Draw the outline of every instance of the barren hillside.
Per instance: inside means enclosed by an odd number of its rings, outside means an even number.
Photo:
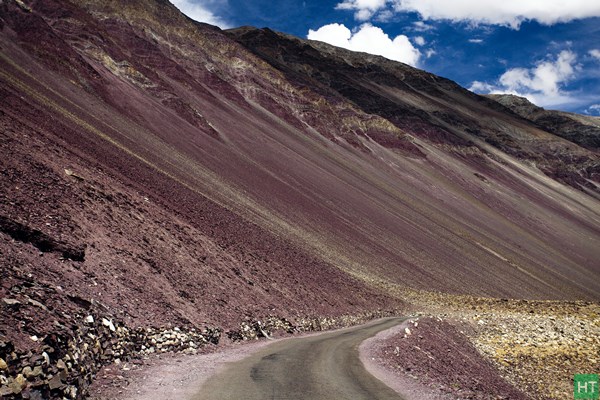
[[[226,32],[191,21],[165,0],[106,1],[0,0],[0,319],[0,358],[7,359],[14,351],[23,359],[44,352],[55,362],[93,331],[93,335],[118,335],[136,352],[149,340],[148,328],[217,329],[236,335],[243,320],[250,324],[266,318],[321,329],[404,309],[407,305],[398,288],[503,298],[599,301],[600,297],[600,158],[596,149],[562,138],[490,99],[480,97],[443,78],[379,57],[359,54],[265,30],[242,28]],[[79,373],[69,368],[54,389],[83,388],[93,377],[94,363],[85,362]],[[99,350],[91,356],[97,364],[114,357]]]

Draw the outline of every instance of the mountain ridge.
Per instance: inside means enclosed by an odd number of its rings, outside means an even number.
[[[289,35],[282,35],[270,30],[251,29],[246,28],[228,31],[233,37],[269,62],[275,67],[285,71],[302,62],[297,55],[301,54],[300,45],[294,48],[293,42],[304,44],[324,50],[329,54],[336,54],[338,59],[346,60],[353,59],[349,63],[354,69],[356,60],[361,60],[372,68],[387,68],[387,78],[377,78],[377,71],[364,71],[356,67],[357,72],[375,76],[375,81],[361,86],[360,82],[353,87],[362,87],[362,91],[351,93],[346,97],[363,108],[367,112],[372,112],[393,121],[400,109],[405,115],[396,123],[409,131],[420,124],[432,125],[438,128],[437,134],[443,134],[446,140],[471,140],[465,137],[464,132],[457,132],[452,129],[461,125],[479,126],[475,118],[467,112],[451,113],[446,111],[448,103],[455,100],[443,91],[449,89],[454,93],[461,93],[466,99],[483,104],[494,111],[504,112],[511,109],[497,103],[487,101],[485,97],[475,95],[451,81],[384,58],[363,53],[356,53],[320,42],[298,39],[291,39]],[[471,133],[506,152],[539,164],[552,159],[554,150],[550,148],[544,151],[546,160],[537,156],[539,148],[549,147],[541,140],[534,150],[527,149],[508,133],[498,131],[479,137],[485,129],[480,128]],[[597,180],[597,163],[589,158],[578,167],[579,171],[568,172],[570,179],[562,182],[578,187],[582,184],[594,190],[596,184],[590,183],[587,179]],[[272,56],[265,45],[269,40],[268,36],[285,38],[290,50],[284,55],[289,57],[287,65],[281,66],[282,55]],[[387,82],[395,89],[408,96],[410,100],[390,98],[390,93],[378,94],[376,87],[368,86],[372,83],[378,84],[377,79],[389,80],[391,75],[392,81]],[[544,171],[551,176],[562,180],[565,173],[571,166],[551,164],[543,167]],[[338,80],[333,82],[332,88],[337,91],[344,90],[344,73],[340,71]],[[415,102],[436,109],[424,116],[422,110],[414,107]],[[253,45],[253,40],[261,35],[267,36],[258,40],[263,47]],[[337,71],[344,65],[328,65],[330,71]],[[406,74],[410,75],[411,85],[407,86],[403,79]],[[411,94],[419,91],[415,89],[422,89],[419,98],[410,98]],[[422,96],[428,90],[437,98]],[[538,127],[535,122],[525,118],[528,124]],[[379,97],[379,101],[373,101],[371,97]],[[294,71],[295,76],[301,76],[298,71]],[[281,44],[277,51],[285,48]],[[547,141],[556,140],[549,137]],[[374,59],[379,62],[371,63]],[[314,63],[319,64],[318,59]]]
[[[488,95],[487,97],[493,99],[506,106],[524,118],[529,120],[535,123],[544,129],[554,134],[591,150],[597,151],[600,147],[600,119],[596,117],[582,115],[553,110],[546,110],[531,103],[525,98],[512,95]]]

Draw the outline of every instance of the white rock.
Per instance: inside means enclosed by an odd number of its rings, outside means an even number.
[[[89,324],[93,324],[94,323],[94,319],[92,315],[87,315],[89,316],[85,317],[84,322]]]
[[[7,298],[3,298],[2,301],[7,305],[11,306],[20,304],[19,300]]]
[[[411,335],[411,331],[407,326],[404,331],[406,335]]]
[[[115,332],[116,330],[112,322],[112,321],[109,320],[105,318],[103,318],[102,321],[103,326],[105,326],[109,328],[112,332]]]

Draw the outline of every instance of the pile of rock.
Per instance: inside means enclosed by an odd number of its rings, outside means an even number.
[[[539,397],[566,398],[572,394],[572,376],[578,373],[596,373],[600,364],[600,308],[596,307],[596,317],[586,317],[585,310],[591,311],[591,307],[582,308],[579,313],[572,315],[543,315],[524,313],[512,313],[504,315],[495,315],[488,313],[477,315],[478,333],[473,342],[481,352],[494,361],[505,376],[520,387],[527,387],[531,392],[539,393]]]
[[[232,341],[239,341],[256,340],[260,338],[271,338],[271,335],[275,332],[284,332],[292,334],[298,331],[297,327],[285,318],[273,316],[269,316],[261,320],[248,318],[240,323],[240,328],[237,330],[228,330],[227,335]]]
[[[172,329],[159,329],[151,328],[136,331],[136,336],[135,341],[139,347],[138,354],[147,355],[154,353],[175,352],[184,352],[192,354],[196,353],[198,348],[207,344],[218,344],[221,336],[221,330],[217,328],[206,328],[200,331],[193,329],[186,331],[176,327]]]
[[[18,352],[10,342],[0,342],[0,397],[8,399],[78,399],[84,397],[86,389],[101,366],[113,362],[127,361],[133,357],[158,352],[193,351],[208,343],[218,343],[222,332],[218,329],[208,328],[203,330],[172,328],[165,329],[155,328],[146,328],[130,329],[115,322],[112,318],[105,316],[86,315],[79,326],[75,328],[73,335],[59,334],[51,334],[41,339],[35,338],[40,344],[37,351]]]
[[[270,316],[260,319],[256,319],[248,318],[241,323],[239,329],[235,330],[228,330],[227,335],[232,341],[239,341],[256,340],[260,338],[270,338],[276,332],[283,332],[289,334],[304,332],[313,332],[345,327],[356,325],[370,320],[396,314],[390,311],[387,312],[379,311],[352,316],[353,315],[345,315],[337,317],[296,317],[293,322],[285,318],[277,316]]]

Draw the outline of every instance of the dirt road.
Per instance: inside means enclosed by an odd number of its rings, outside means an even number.
[[[320,335],[279,341],[240,361],[229,365],[225,370],[209,379],[200,389],[194,400],[285,399],[307,400],[312,399],[350,399],[354,400],[367,399],[402,399],[400,395],[367,372],[359,358],[358,347],[361,342],[383,330],[390,328],[402,322],[403,318],[389,318],[352,328]]]

